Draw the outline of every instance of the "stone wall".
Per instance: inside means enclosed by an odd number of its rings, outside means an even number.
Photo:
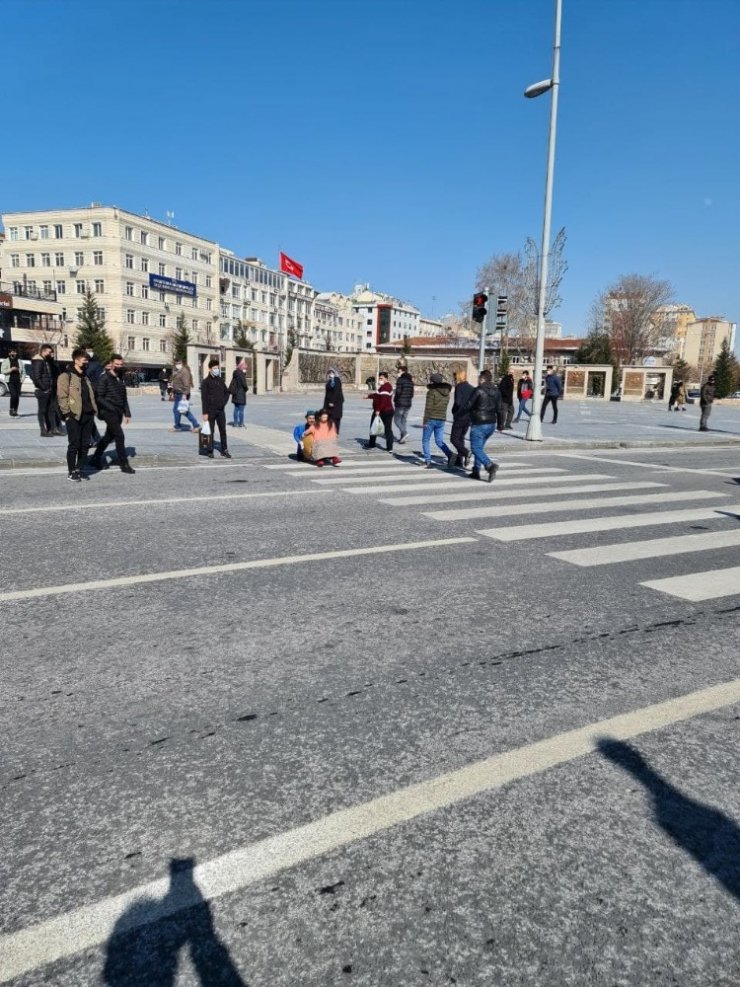
[[[440,373],[447,381],[452,382],[454,371],[466,370],[471,381],[477,380],[477,371],[473,362],[466,357],[454,358],[439,358],[409,357],[404,360],[395,355],[385,356],[366,354],[352,355],[313,351],[302,351],[296,348],[292,354],[290,362],[283,372],[282,390],[289,392],[307,391],[324,385],[328,371],[332,368],[339,372],[345,390],[357,389],[366,390],[366,380],[370,377],[377,377],[380,370],[388,371],[392,381],[398,376],[401,363],[405,362],[416,383],[426,385],[432,373]]]

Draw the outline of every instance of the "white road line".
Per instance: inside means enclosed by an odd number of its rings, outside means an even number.
[[[206,470],[214,471],[261,466],[260,462],[255,460],[247,461],[240,461],[236,463],[204,462],[200,464],[180,465],[145,466],[136,465],[136,460],[134,460],[137,474],[159,471]],[[20,468],[0,469],[0,480],[21,477],[32,477],[47,476],[66,477],[67,472],[66,468],[55,467],[51,468],[38,468],[26,469]],[[96,479],[114,478],[116,471],[112,470],[110,474],[106,473]]]
[[[557,536],[661,525],[700,520],[715,520],[725,515],[740,516],[740,503],[716,508],[703,508],[668,511],[654,511],[638,514],[628,514],[586,519],[579,519],[557,522],[550,522],[477,530],[478,534],[500,541],[513,541],[542,538],[551,539]]]
[[[710,491],[676,492],[614,497],[601,497],[583,500],[545,501],[533,504],[497,505],[485,507],[429,512],[425,512],[424,516],[443,521],[463,520],[482,517],[507,517],[567,511],[586,511],[645,504],[654,504],[659,505],[676,501],[722,499],[730,494]],[[652,486],[652,483],[637,482],[634,487]]]
[[[413,482],[403,483],[403,491],[424,491],[432,489],[450,489],[450,479],[459,481],[457,485],[462,484],[470,489],[471,485],[467,475],[459,473],[447,473],[443,471],[420,471],[409,478]],[[387,491],[401,488],[385,487],[380,489],[374,485],[369,486],[347,487],[342,488],[348,493],[365,495],[370,494],[383,493]],[[538,472],[559,473],[566,472],[553,469],[543,469]],[[530,471],[529,475],[537,471]]]
[[[0,516],[54,512],[77,511],[91,509],[104,509],[124,507],[155,507],[176,504],[189,504],[201,502],[240,501],[258,498],[293,496],[299,496],[303,494],[321,495],[322,491],[315,490],[301,491],[292,490],[290,491],[274,491],[227,495],[200,496],[120,501],[94,502],[87,503],[81,502],[22,508],[0,509]]]
[[[601,739],[626,741],[740,703],[740,678],[602,720],[472,763],[464,767],[385,794],[223,854],[194,868],[191,890],[172,894],[169,878],[161,878],[0,937],[0,982],[4,983],[52,963],[106,943],[114,931],[130,931],[179,912],[201,902],[238,892],[287,870],[433,813],[558,767],[595,752]],[[167,902],[147,910],[146,915],[128,910],[143,898]],[[128,922],[119,921],[128,911]]]
[[[591,567],[615,564],[647,559],[652,560],[670,556],[740,546],[740,530],[735,529],[731,531],[719,531],[603,545],[587,548],[546,553],[551,557],[582,567]]]
[[[350,468],[352,472],[382,470],[394,465],[399,467],[413,465],[419,460],[413,459],[404,460],[391,458],[375,461],[366,459],[354,460],[349,460],[342,456],[342,468]],[[312,468],[311,464],[273,464],[265,465],[264,468],[270,470],[296,471],[309,472]],[[501,469],[520,468],[529,467],[531,464],[518,461],[513,462],[508,460],[501,463]]]
[[[552,455],[565,458],[600,462],[630,466],[641,467],[648,470],[671,472],[676,472],[684,474],[711,475],[727,475],[719,470],[709,469],[691,469],[681,466],[672,466],[647,462],[627,460],[613,457],[593,456],[582,454],[560,452]],[[707,450],[698,448],[690,450],[700,455]],[[728,447],[722,447],[723,451],[728,452]]]
[[[438,494],[427,496],[402,497],[382,499],[380,503],[396,506],[405,506],[463,502],[542,497],[543,491],[549,496],[573,494],[592,493],[662,487],[668,486],[661,483],[644,481],[583,484],[579,486],[560,486],[548,487],[545,492],[539,486],[535,489],[500,489],[504,481],[497,481],[493,487],[478,483],[479,490],[457,494]],[[582,477],[558,477],[557,481],[565,483]]]
[[[201,578],[224,573],[277,567],[331,559],[346,558],[392,552],[399,552],[449,546],[477,541],[474,536],[412,542],[403,544],[384,545],[294,556],[288,556],[170,571],[157,572],[70,584],[34,588],[0,593],[0,602],[34,599],[41,597],[122,587],[195,577]]]
[[[379,471],[374,473],[370,476],[365,475],[358,477],[356,470],[342,475],[341,470],[320,473],[317,480],[315,472],[312,476],[318,482],[329,484],[353,483],[356,481],[368,483],[378,480],[382,482],[399,482],[425,480],[446,480],[450,479],[469,480],[467,474],[461,472],[449,471],[443,468],[432,470],[424,470],[415,465],[403,471],[391,470],[383,472]],[[568,471],[551,467],[528,470],[527,477],[537,475],[539,481],[540,475],[548,475],[557,474],[558,478]],[[527,479],[522,476],[506,476],[498,482],[512,485],[517,484],[521,485],[527,483]]]
[[[740,566],[729,568],[697,572],[681,576],[651,580],[639,583],[641,585],[690,602],[701,602],[733,595],[740,595]]]

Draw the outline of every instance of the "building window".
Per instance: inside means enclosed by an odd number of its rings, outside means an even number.
[[[133,336],[127,336],[127,350],[135,350],[136,346],[136,338]]]
[[[63,238],[63,228],[62,224],[55,224],[54,228],[55,232],[55,239],[59,239]]]
[[[197,332],[199,325],[199,323],[197,319],[193,319],[192,321],[192,325],[193,331]]]
[[[49,229],[48,225],[40,225],[40,235],[42,239],[49,239]]]
[[[80,251],[75,251],[75,266],[80,267],[84,265],[84,254]]]
[[[167,354],[167,340],[161,338],[160,343],[160,352]]]
[[[141,271],[147,273],[149,270],[149,262],[147,258],[141,258]]]
[[[94,222],[92,225],[92,235],[95,237],[102,237],[102,222]]]
[[[135,324],[135,310],[131,309],[127,309],[127,324]]]
[[[209,311],[213,310],[212,309],[212,299],[207,297],[206,302],[206,309]]]
[[[125,254],[125,267],[128,269],[133,269],[134,265],[134,257],[130,254]]]
[[[142,311],[141,319],[142,325],[149,325],[149,313],[145,311],[143,313]]]
[[[125,231],[124,235],[126,240],[131,241],[133,240],[133,228],[129,226],[125,227]]]
[[[165,250],[166,248],[166,240],[165,238],[160,236],[158,239],[158,246],[160,250]]]
[[[34,254],[26,254],[26,267],[35,267],[35,258]]]
[[[74,237],[78,238],[82,237],[83,229],[83,223],[74,223]]]
[[[134,296],[134,283],[127,280],[125,287],[126,295],[130,297]]]
[[[55,252],[55,265],[59,267],[64,267],[64,254],[61,252]]]
[[[210,275],[206,275],[206,280],[205,284],[206,288],[211,288],[212,286],[212,276]]]
[[[103,265],[103,251],[94,251],[93,255],[94,261],[94,265],[101,266]]]
[[[142,286],[141,284],[141,297],[145,299],[149,299],[149,290],[148,286],[143,284]]]
[[[63,280],[58,280],[56,283],[56,288],[57,294],[66,294],[66,282]]]
[[[176,304],[181,305],[182,303],[182,296],[178,294],[178,295],[175,296],[175,300]]]
[[[9,240],[15,241],[19,239],[18,232],[18,227],[9,227]]]
[[[149,239],[149,234],[145,231],[142,230],[140,236],[140,241],[142,245],[148,245]]]
[[[166,275],[166,266],[165,264],[160,262],[158,266],[159,268],[159,275],[164,276]]]
[[[175,247],[175,251],[176,255],[181,256],[182,254],[182,244],[178,242]]]
[[[43,288],[44,292],[49,293],[53,290],[52,287],[52,282],[49,280],[47,280],[43,282]]]
[[[198,249],[195,247],[193,247],[191,253],[192,259],[197,261],[198,257]]]
[[[143,337],[142,342],[142,350],[148,352],[150,349],[150,338],[148,337]]]
[[[104,284],[104,280],[100,279],[95,279],[95,290],[96,294],[104,293],[105,289]]]
[[[182,279],[182,269],[178,267],[175,270],[175,277],[178,281]]]
[[[102,321],[106,320],[105,319],[106,312],[105,308],[99,306],[96,310],[97,317]]]
[[[163,314],[159,314],[159,322],[160,328],[166,328],[167,326],[167,316]]]
[[[33,235],[33,226],[24,226],[25,240],[30,240],[34,238]]]
[[[51,258],[49,252],[41,253],[41,260],[42,266],[49,267],[51,266]]]
[[[76,290],[78,294],[85,294],[86,290],[86,280],[76,280]]]

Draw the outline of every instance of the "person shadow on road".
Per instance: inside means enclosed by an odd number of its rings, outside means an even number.
[[[627,743],[608,738],[601,738],[596,747],[604,757],[629,773],[646,788],[652,798],[655,817],[658,824],[678,846],[688,853],[735,898],[740,899],[740,827],[731,818],[720,811],[689,798],[655,772],[637,750]]]
[[[192,963],[202,987],[248,987],[234,965],[227,950],[216,934],[210,905],[203,897],[193,877],[194,860],[173,858],[170,862],[170,887],[162,899],[142,898],[130,906],[118,919],[108,942],[102,982],[109,987],[175,987],[181,950],[187,946]]]

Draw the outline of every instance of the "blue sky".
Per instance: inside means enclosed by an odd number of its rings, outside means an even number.
[[[525,86],[550,75],[554,2],[548,0],[72,0],[2,0],[3,147],[0,153],[0,211],[72,206],[98,201],[163,218],[172,209],[178,226],[275,265],[279,248],[305,264],[305,277],[321,290],[348,290],[358,281],[407,299],[438,317],[471,294],[476,269],[495,252],[517,249],[529,235],[540,238],[549,98],[523,100]],[[672,282],[677,300],[740,322],[740,282],[737,249],[740,205],[740,0],[564,0],[562,70],[553,227],[567,227],[569,270],[562,286],[563,304],[554,316],[579,335],[594,295],[622,273],[655,274]]]

